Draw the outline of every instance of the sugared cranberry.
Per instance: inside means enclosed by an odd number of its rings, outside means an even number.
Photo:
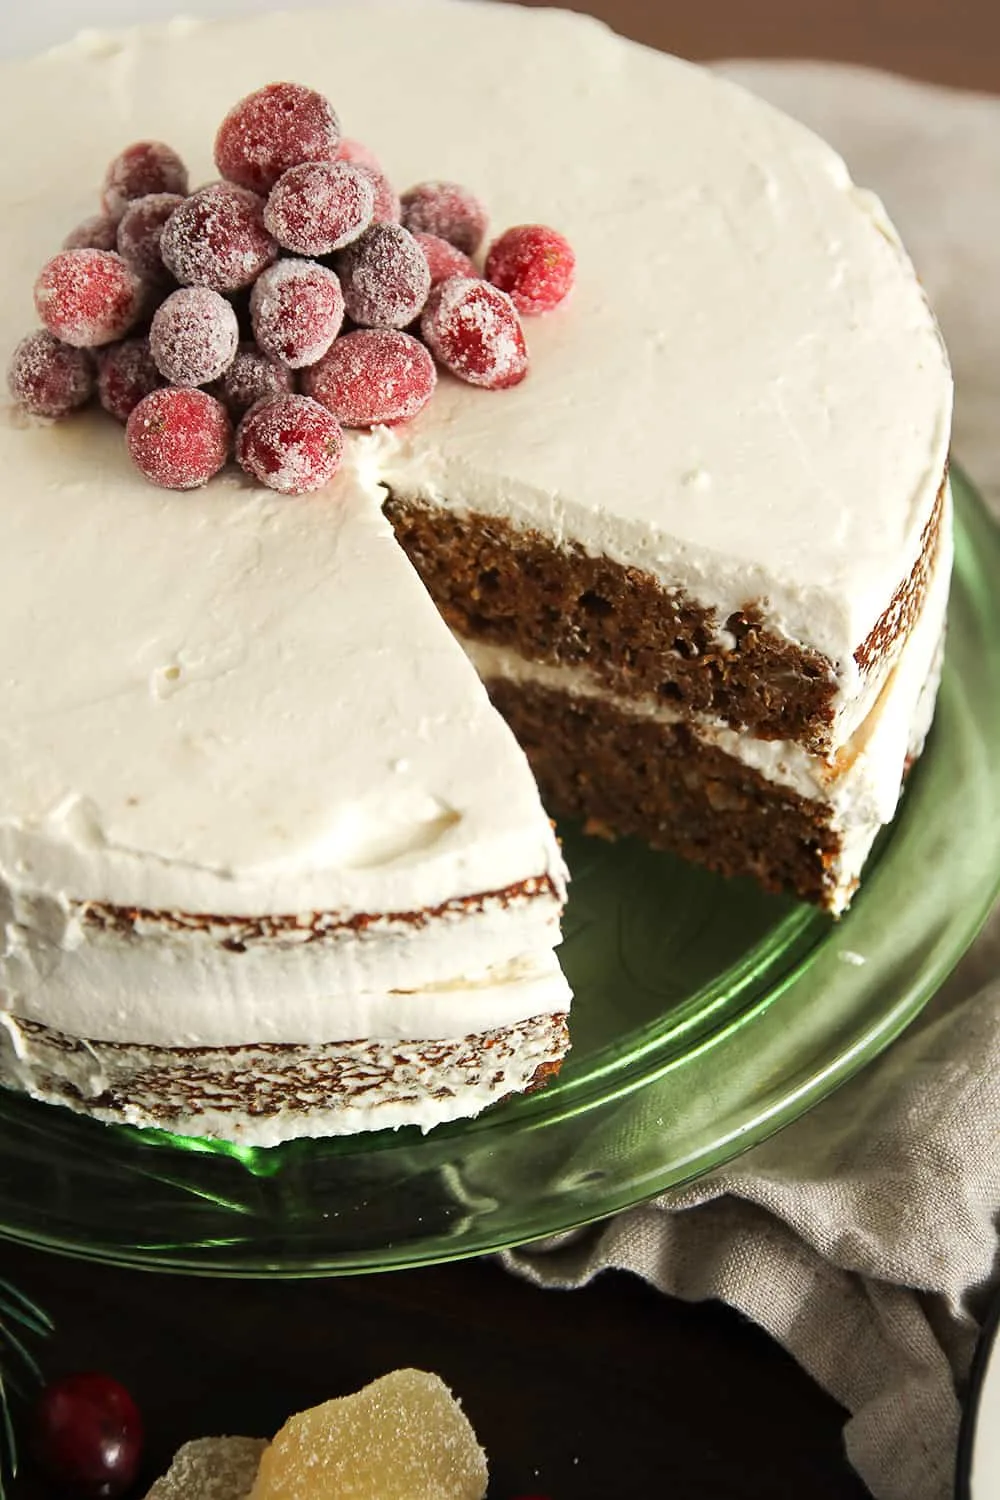
[[[426,255],[431,277],[432,288],[444,280],[455,275],[472,278],[478,277],[477,269],[473,262],[467,255],[436,235],[417,231],[414,236]]]
[[[137,274],[151,283],[162,283],[170,278],[163,262],[160,247],[164,226],[173,213],[185,200],[179,194],[157,193],[132,201],[125,210],[117,228],[117,250]]]
[[[423,307],[430,289],[430,272],[425,255],[419,244],[407,230],[396,224],[375,224],[338,257],[347,313],[359,325],[403,328],[413,321]]]
[[[345,427],[366,427],[378,424],[394,424],[414,417],[432,397],[437,378],[434,363],[426,348],[408,333],[393,329],[358,330],[338,339],[324,359],[305,374],[304,389],[334,414]]]
[[[165,143],[154,141],[144,141],[131,145],[112,161],[107,170],[103,186],[102,205],[105,212],[119,219],[130,201],[153,194],[169,193],[187,195],[189,182],[187,169],[178,154]]]
[[[261,274],[251,293],[250,311],[256,341],[263,350],[295,369],[314,364],[327,352],[340,330],[344,315],[344,299],[339,279],[334,272],[314,261],[284,259]]]
[[[380,161],[372,150],[364,143],[353,138],[342,137],[338,149],[337,156],[339,160],[366,167],[380,175],[384,175]]]
[[[153,483],[169,489],[187,490],[202,486],[225,465],[233,438],[230,420],[223,404],[205,392],[197,389],[169,387],[154,391],[143,399],[128,418],[126,440],[130,454],[137,467]]]
[[[124,425],[139,402],[163,383],[152,356],[147,338],[135,338],[103,348],[98,357],[98,395],[102,407]]]
[[[31,1424],[32,1455],[43,1472],[60,1490],[86,1500],[110,1500],[128,1490],[138,1472],[144,1440],[142,1419],[131,1395],[121,1384],[107,1376],[95,1373],[72,1374],[46,1386],[34,1406]]]
[[[268,200],[265,212],[265,226],[283,247],[301,255],[311,256],[327,254],[343,248],[357,238],[372,222],[375,204],[375,188],[371,176],[344,162],[332,163],[306,163],[288,170],[275,186]]]
[[[483,280],[455,277],[442,282],[431,294],[421,320],[421,333],[437,360],[460,378],[472,384],[491,389],[502,389],[516,385],[525,377],[528,367],[528,356],[517,312],[510,298],[496,287]]]
[[[264,225],[264,201],[252,192],[225,182],[206,187],[184,201],[169,218],[162,232],[160,251],[165,264],[181,284],[206,286],[220,293],[232,292],[251,285],[262,271],[278,258],[278,246]]]
[[[150,347],[156,366],[167,381],[176,386],[197,386],[207,384],[219,378],[234,360],[239,339],[239,329],[236,315],[230,303],[219,294],[206,287],[195,286],[181,288],[168,297],[156,311],[150,327]]]
[[[375,189],[375,203],[372,223],[399,223],[401,219],[401,204],[399,196],[389,180],[380,169],[371,167],[361,162],[353,164],[370,178]]]
[[[117,220],[108,214],[96,214],[84,220],[67,235],[63,243],[63,249],[95,249],[107,251],[115,251],[117,244]]]
[[[507,230],[490,248],[485,267],[486,278],[509,295],[522,315],[537,315],[551,310],[560,304],[571,291],[575,278],[575,255],[567,239],[557,231],[540,225],[522,225]]]
[[[265,196],[286,171],[306,161],[336,161],[340,137],[339,122],[330,102],[316,91],[294,83],[273,83],[244,98],[228,113],[218,132],[215,144],[215,160],[222,177]]]
[[[239,418],[257,402],[280,394],[291,393],[295,388],[294,375],[288,366],[266,354],[253,342],[244,342],[239,348],[234,360],[219,382],[215,392],[235,418]]]
[[[479,247],[485,234],[488,218],[484,205],[468,190],[456,183],[444,181],[429,181],[416,185],[401,196],[402,222],[412,232],[422,232],[437,235],[471,257]]]
[[[340,465],[343,449],[343,437],[339,424],[327,409],[307,396],[289,394],[259,403],[246,414],[238,429],[236,448],[238,462],[250,474],[269,487],[283,494],[299,494],[319,489],[332,479]]]
[[[39,330],[23,338],[14,351],[8,370],[8,385],[13,398],[32,415],[54,418],[62,416],[86,404],[94,391],[94,373],[91,359],[85,351],[61,342],[46,330]]]
[[[35,285],[35,305],[42,322],[58,339],[79,347],[95,347],[120,339],[136,321],[142,308],[144,288],[138,277],[117,254],[91,249],[62,251],[44,267]]]

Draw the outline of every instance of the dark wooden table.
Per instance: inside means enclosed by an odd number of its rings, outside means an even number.
[[[58,1328],[44,1355],[46,1372],[89,1367],[111,1371],[133,1388],[150,1427],[148,1475],[163,1467],[181,1440],[217,1431],[270,1434],[290,1411],[356,1387],[387,1369],[410,1363],[439,1371],[461,1395],[491,1457],[497,1498],[536,1493],[557,1500],[628,1500],[633,1496],[717,1500],[862,1500],[866,1492],[840,1454],[842,1413],[763,1335],[725,1307],[679,1305],[624,1275],[610,1275],[577,1294],[540,1292],[514,1279],[493,1263],[470,1263],[389,1276],[301,1283],[194,1280],[107,1269],[3,1245],[0,1270],[50,1310]],[[631,0],[586,4],[629,36],[697,58],[740,55],[812,56],[868,63],[959,86],[1000,91],[1000,9],[990,0],[702,0],[697,4]],[[34,1500],[45,1492],[26,1474],[12,1492],[20,1500]]]

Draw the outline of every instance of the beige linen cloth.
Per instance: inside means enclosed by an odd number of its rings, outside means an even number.
[[[722,1299],[767,1329],[850,1414],[844,1431],[848,1457],[878,1500],[944,1500],[952,1494],[960,1399],[987,1290],[1000,1269],[995,1219],[1000,1209],[1000,912],[921,1019],[879,1061],[792,1127],[708,1178],[574,1236],[506,1256],[509,1267],[545,1286],[576,1287],[609,1267],[629,1269],[670,1294],[689,1300]],[[953,450],[1000,516],[1000,100],[936,89],[864,70],[818,64],[739,62],[724,71],[816,128],[845,155],[857,180],[881,193],[898,225],[944,327],[959,390]]]

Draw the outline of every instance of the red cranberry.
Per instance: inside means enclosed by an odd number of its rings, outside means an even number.
[[[337,156],[339,160],[345,161],[355,165],[364,166],[379,175],[383,175],[381,164],[375,154],[367,145],[355,139],[343,137],[339,144]]]
[[[428,181],[413,187],[402,196],[402,223],[413,232],[423,232],[436,235],[470,256],[477,250],[485,234],[488,214],[479,199],[459,184],[443,181]]]
[[[371,180],[375,189],[375,204],[373,218],[373,223],[399,223],[401,219],[401,205],[399,197],[390,181],[380,169],[372,168],[361,162],[357,162],[353,164]]]
[[[86,404],[94,391],[94,373],[91,359],[85,351],[61,342],[46,330],[39,330],[21,339],[14,352],[8,370],[8,385],[14,399],[32,415],[54,418],[62,416]]]
[[[409,334],[395,329],[358,330],[338,339],[323,360],[306,373],[303,389],[333,413],[344,427],[366,427],[378,424],[391,425],[414,417],[432,397],[437,378],[433,360],[424,346]]]
[[[346,309],[353,321],[362,326],[382,326],[403,328],[413,321],[423,307],[430,289],[430,272],[426,258],[419,244],[407,230],[396,224],[375,224],[338,257],[338,269],[341,273]]]
[[[173,213],[185,200],[178,194],[160,193],[145,196],[130,203],[121,218],[117,232],[117,248],[122,257],[138,275],[153,283],[162,283],[170,278],[161,256],[160,243],[165,225]]]
[[[206,187],[184,201],[171,215],[163,229],[160,245],[163,262],[181,284],[206,286],[220,293],[232,292],[251,285],[262,271],[277,259],[278,246],[265,228],[263,199],[244,189],[225,182]]]
[[[219,294],[204,286],[183,287],[168,297],[155,313],[150,328],[150,348],[157,367],[167,381],[176,386],[197,386],[207,384],[219,378],[234,360],[239,339],[239,329],[236,314],[229,302]]]
[[[287,365],[263,352],[254,342],[244,342],[239,348],[233,362],[223,376],[215,392],[233,416],[239,418],[257,402],[281,394],[295,392],[295,377]]]
[[[124,424],[138,403],[163,383],[151,353],[147,338],[134,338],[103,348],[98,357],[98,394],[101,406],[111,415]]]
[[[316,363],[327,352],[340,330],[344,315],[344,298],[337,274],[316,262],[284,259],[261,274],[252,291],[250,306],[253,329],[257,342],[263,350],[295,369]]]
[[[272,83],[241,100],[227,115],[218,132],[215,144],[215,161],[222,177],[265,196],[287,170],[306,161],[336,161],[341,131],[331,103],[314,90],[292,83]]]
[[[300,255],[312,256],[333,253],[357,239],[373,220],[375,202],[375,188],[371,176],[344,162],[332,163],[305,163],[286,172],[271,192],[265,211],[265,225],[281,246]]]
[[[130,415],[126,430],[126,442],[134,463],[152,483],[170,489],[187,490],[203,485],[226,464],[232,440],[232,427],[224,405],[206,392],[197,389],[168,387],[154,391],[143,399]]]
[[[417,231],[414,236],[426,255],[431,277],[432,288],[451,276],[457,275],[476,279],[479,274],[474,263],[467,255],[436,235]]]
[[[575,255],[567,239],[555,230],[539,225],[523,225],[508,230],[491,246],[486,260],[485,273],[487,280],[509,294],[517,310],[524,315],[541,314],[558,306],[571,291],[575,278]]]
[[[134,1481],[141,1461],[144,1436],[141,1416],[128,1390],[110,1377],[95,1373],[81,1373],[65,1377],[45,1387],[32,1412],[32,1448],[37,1464],[54,1484],[84,1500],[109,1500],[124,1493]]]
[[[105,214],[96,214],[84,220],[67,235],[63,243],[63,249],[96,249],[106,251],[115,251],[117,244],[117,219]]]
[[[188,172],[183,162],[174,150],[163,142],[145,141],[131,145],[112,161],[107,170],[103,187],[102,204],[105,211],[114,218],[120,218],[130,201],[152,194],[171,193],[183,196],[188,193]]]
[[[528,360],[523,334],[515,307],[507,295],[486,281],[455,277],[440,284],[431,294],[421,320],[421,333],[437,360],[460,378],[472,384],[491,389],[502,389],[518,384],[527,374]]]
[[[93,347],[112,342],[122,337],[138,318],[143,304],[144,288],[138,277],[117,254],[90,249],[62,251],[44,267],[35,285],[35,305],[42,322],[58,339],[79,347]]]
[[[288,394],[259,403],[246,414],[238,429],[236,450],[238,462],[250,474],[269,487],[287,496],[320,489],[332,479],[340,465],[343,451],[343,437],[339,424],[328,410],[310,397]]]

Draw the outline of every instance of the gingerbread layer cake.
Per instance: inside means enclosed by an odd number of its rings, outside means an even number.
[[[545,1079],[565,1052],[569,996],[555,958],[564,870],[527,761],[479,681],[523,742],[548,807],[841,909],[932,717],[951,554],[946,465],[952,392],[945,352],[912,270],[883,211],[814,135],[724,81],[563,12],[431,0],[421,6],[360,4],[212,26],[189,21],[95,36],[0,70],[0,109],[19,145],[0,161],[0,236],[7,276],[0,335],[10,348],[30,324],[30,285],[67,226],[92,211],[91,184],[128,139],[164,138],[207,180],[215,129],[234,99],[277,77],[301,80],[333,99],[348,134],[370,142],[397,186],[436,176],[476,186],[498,227],[540,218],[564,231],[577,252],[577,288],[561,308],[525,323],[532,373],[513,389],[488,393],[442,374],[434,399],[414,421],[353,436],[332,494],[290,501],[228,475],[182,497],[153,489],[129,466],[119,431],[89,415],[51,427],[7,410],[0,417],[0,920],[1,1068],[8,1083],[94,1115],[252,1143],[457,1117]]]

